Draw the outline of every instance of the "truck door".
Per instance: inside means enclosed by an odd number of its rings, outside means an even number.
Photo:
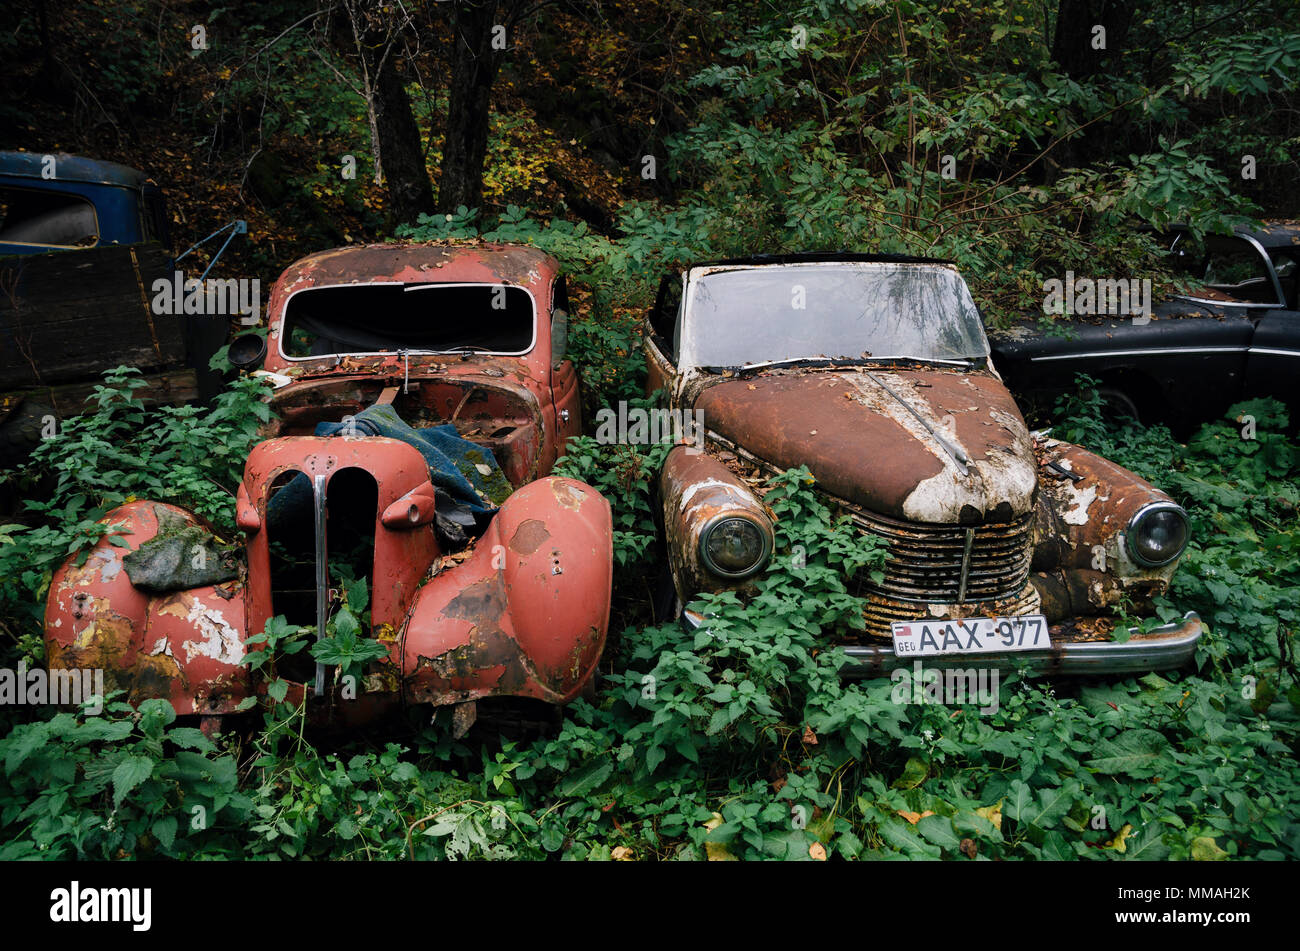
[[[556,443],[556,456],[563,455],[569,437],[581,435],[582,430],[580,381],[573,363],[566,357],[568,326],[571,316],[565,276],[560,275],[553,286],[551,309],[552,360],[551,373],[551,390],[555,413]]]

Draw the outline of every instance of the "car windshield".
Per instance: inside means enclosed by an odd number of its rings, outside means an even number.
[[[954,268],[939,265],[885,262],[837,262],[739,268],[709,272],[694,282],[680,344],[681,365],[733,367],[769,362],[824,358],[849,359],[913,359],[927,361],[980,360],[988,356],[988,346],[979,314],[965,282]]]
[[[322,356],[409,351],[452,352],[462,350],[517,355],[531,350],[534,336],[534,303],[531,294],[523,287],[493,284],[380,284],[376,283],[309,288],[293,294],[287,302],[281,338],[284,357],[300,359]]]

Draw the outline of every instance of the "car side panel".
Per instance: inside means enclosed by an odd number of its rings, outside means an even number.
[[[1215,416],[1241,396],[1245,381],[1247,357],[1255,331],[1248,309],[1215,307],[1179,301],[1157,306],[1151,320],[1144,324],[1114,319],[1099,323],[1071,323],[1065,328],[1071,336],[1046,334],[1030,323],[991,335],[995,366],[1016,395],[1036,397],[1039,404],[1075,389],[1075,374],[1085,373],[1125,392],[1137,405],[1143,420],[1191,421]]]
[[[1255,332],[1247,360],[1245,388],[1249,396],[1273,396],[1286,402],[1292,410],[1292,423],[1300,412],[1300,312],[1280,309],[1268,311],[1260,320]]]

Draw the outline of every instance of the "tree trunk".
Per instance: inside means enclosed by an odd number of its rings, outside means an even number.
[[[438,211],[453,214],[462,205],[471,209],[481,206],[484,164],[489,126],[490,92],[498,70],[501,51],[492,48],[495,26],[505,26],[514,5],[510,0],[465,0],[454,5],[449,102],[438,199]]]
[[[1061,72],[1076,81],[1084,81],[1104,73],[1118,75],[1131,26],[1141,2],[1133,0],[1061,0],[1050,56]],[[1081,166],[1097,155],[1108,154],[1108,142],[1114,131],[1110,124],[1103,122],[1067,139],[1056,149],[1055,161],[1065,168]],[[1104,48],[1096,48],[1104,35]]]
[[[351,22],[353,51],[359,54],[366,95],[373,119],[373,136],[379,152],[373,157],[387,183],[389,216],[393,224],[413,223],[420,213],[432,213],[435,209],[432,187],[425,162],[418,128],[400,69],[403,53],[400,25],[392,22],[393,11],[378,0],[360,0],[345,5]],[[340,36],[338,41],[346,47],[346,41]]]
[[[391,216],[395,223],[413,223],[420,213],[432,214],[435,209],[432,187],[424,157],[418,126],[415,120],[402,76],[394,66],[395,57],[391,56],[378,71],[374,87],[375,120],[381,149],[383,172],[387,182]]]

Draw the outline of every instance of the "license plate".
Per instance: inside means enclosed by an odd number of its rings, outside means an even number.
[[[1013,617],[994,617],[896,622],[892,624],[893,643],[896,656],[924,656],[1047,649],[1051,646],[1045,617],[1041,615],[1024,615]]]

